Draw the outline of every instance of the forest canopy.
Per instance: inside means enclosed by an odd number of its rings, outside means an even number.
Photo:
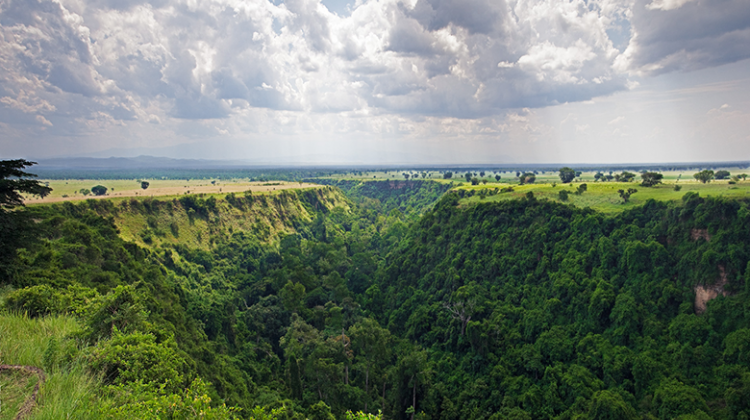
[[[210,202],[200,197],[116,203],[96,200],[28,208],[22,211],[39,221],[34,241],[25,243],[12,258],[16,271],[3,281],[3,307],[9,313],[38,318],[61,313],[76,318],[82,328],[50,350],[58,367],[79,359],[103,380],[87,409],[116,418],[138,418],[137,410],[148,408],[162,414],[200,399],[215,418],[342,419],[358,411],[393,419],[743,418],[750,414],[750,312],[748,308],[750,210],[747,201],[704,197],[689,192],[678,203],[649,202],[613,216],[532,197],[460,207],[459,195],[432,181],[404,181],[336,183],[350,197],[348,207],[328,206],[304,191],[283,196],[309,210],[311,217],[287,214],[287,231],[276,240],[247,231],[222,229],[227,209],[250,209],[258,198],[231,196]],[[206,224],[207,248],[190,247],[178,241],[143,247],[121,239],[114,217],[134,217],[159,221],[192,211],[192,218]],[[699,301],[701,290],[713,290],[715,299]],[[97,401],[117,402],[107,407]]]

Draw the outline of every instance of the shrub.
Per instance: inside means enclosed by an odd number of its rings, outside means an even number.
[[[132,382],[162,386],[168,390],[177,390],[183,386],[183,372],[186,365],[184,358],[179,355],[175,342],[171,339],[157,344],[155,335],[149,333],[135,332],[127,334],[116,331],[110,339],[99,341],[90,356],[90,363],[93,370],[103,373],[105,382],[116,385]]]
[[[25,313],[30,317],[36,317],[45,315],[59,311],[60,296],[49,285],[38,285],[17,290],[10,293],[6,296],[5,307],[8,309]]]

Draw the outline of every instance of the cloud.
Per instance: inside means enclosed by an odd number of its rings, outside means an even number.
[[[676,71],[689,71],[716,66],[750,58],[750,3],[745,0],[723,0],[715,2],[703,1],[667,0],[660,1],[637,0],[632,9],[632,17],[630,21],[633,29],[633,35],[627,48],[617,61],[616,66],[619,70],[632,72],[641,75],[656,75]]]
[[[169,138],[184,136],[191,121],[223,123],[226,127],[205,129],[210,135],[281,130],[288,135],[303,131],[302,122],[312,127],[329,113],[343,119],[341,131],[367,129],[400,132],[422,118],[447,118],[472,121],[515,116],[519,109],[544,107],[587,100],[638,87],[636,78],[714,66],[750,57],[750,8],[746,0],[721,0],[718,4],[697,0],[570,0],[369,0],[357,2],[349,16],[334,15],[318,0],[208,0],[200,2],[127,0],[4,0],[0,8],[0,130],[32,136],[35,131],[50,136],[100,136],[108,130],[139,133],[146,139],[152,129]],[[493,131],[488,124],[476,133]]]
[[[654,0],[646,6],[647,9],[652,10],[662,10],[666,11],[680,8],[685,4],[691,1],[696,1],[694,0]]]

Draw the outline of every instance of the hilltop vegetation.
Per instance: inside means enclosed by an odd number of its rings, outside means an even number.
[[[18,212],[36,221],[31,238],[19,248],[1,293],[2,323],[33,331],[34,355],[13,360],[10,339],[0,347],[2,363],[30,363],[81,382],[63,399],[84,401],[65,410],[75,418],[140,418],[149,410],[157,418],[188,418],[202,410],[208,418],[344,419],[348,410],[382,414],[386,419],[737,419],[750,414],[749,326],[750,207],[745,199],[707,197],[685,190],[675,202],[639,201],[612,215],[547,199],[517,187],[511,200],[469,199],[465,189],[446,193],[451,184],[413,181],[334,181],[348,196],[331,187],[258,196],[187,196],[172,200],[92,201],[26,208]],[[45,418],[46,402],[63,391],[45,384],[36,418]],[[52,322],[62,326],[55,335],[35,326]]]

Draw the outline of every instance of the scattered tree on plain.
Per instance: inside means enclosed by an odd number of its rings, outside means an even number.
[[[628,202],[631,195],[637,192],[637,189],[631,188],[629,188],[626,190],[621,189],[617,191],[622,199],[623,199],[624,203]]]
[[[715,173],[714,177],[715,179],[720,180],[728,179],[730,176],[730,172],[725,170],[719,170]]]
[[[663,174],[656,172],[645,172],[641,174],[642,181],[641,186],[648,187],[652,187],[658,184],[662,184]]]
[[[624,171],[620,174],[616,174],[614,177],[617,182],[632,182],[635,178],[636,174],[626,171]]]
[[[714,177],[714,172],[711,170],[704,170],[694,174],[694,178],[699,181],[705,184],[706,183],[711,181]]]
[[[519,177],[520,183],[521,185],[534,183],[536,178],[535,174],[531,172],[526,172],[521,176]]]
[[[144,190],[146,190],[149,186],[150,185],[149,182],[145,181],[142,181],[141,184],[141,188]]]
[[[576,175],[576,171],[571,168],[567,167],[564,167],[559,170],[559,176],[560,178],[562,183],[569,183],[575,179]]]
[[[91,191],[92,193],[97,196],[102,196],[106,194],[107,190],[107,188],[101,185],[97,185],[93,187],[92,186]]]

